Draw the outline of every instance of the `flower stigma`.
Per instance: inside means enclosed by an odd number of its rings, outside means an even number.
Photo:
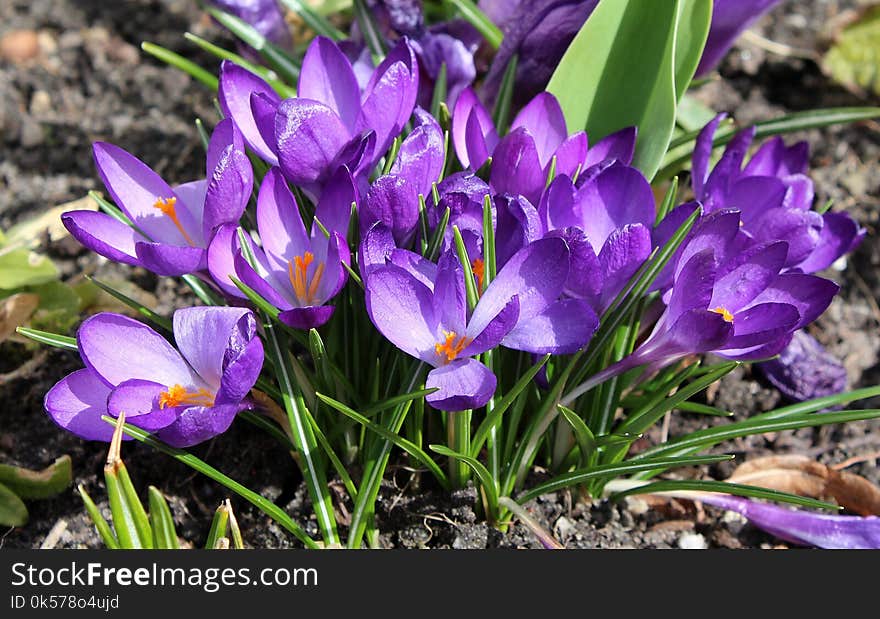
[[[456,359],[458,356],[472,340],[464,336],[458,337],[455,331],[444,331],[445,341],[435,343],[435,352],[438,357],[445,358],[445,363],[448,363]]]
[[[159,408],[162,409],[185,405],[200,406],[209,407],[214,405],[214,395],[207,390],[202,388],[197,391],[189,391],[179,384],[175,384],[159,395]]]
[[[722,306],[720,306],[713,309],[708,310],[722,316],[723,320],[728,323],[733,323],[734,319],[733,314],[729,310]]]
[[[476,279],[478,295],[482,293],[484,285],[485,273],[485,269],[484,260],[481,258],[477,258],[472,261],[472,271]]]
[[[324,263],[318,263],[313,271],[310,278],[307,271],[314,261],[314,253],[306,251],[303,256],[295,256],[293,261],[288,261],[288,269],[289,277],[298,301],[304,305],[313,305],[317,299],[317,290],[322,278],[325,267]]]
[[[153,207],[159,210],[172,221],[187,242],[191,246],[195,246],[194,242],[183,227],[176,213],[176,197],[171,197],[167,198],[157,197],[157,199],[153,205]]]

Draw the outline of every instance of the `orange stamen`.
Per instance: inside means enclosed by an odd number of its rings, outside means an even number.
[[[289,278],[294,289],[295,294],[299,302],[306,306],[314,304],[317,299],[317,291],[325,270],[325,263],[318,263],[310,278],[308,275],[309,266],[313,264],[314,260],[314,255],[308,251],[302,256],[295,256],[293,261],[288,261],[288,268]]]
[[[724,321],[731,323],[734,321],[734,317],[732,313],[727,309],[722,306],[720,306],[713,309],[708,310],[721,315]]]
[[[478,294],[482,293],[484,285],[485,273],[485,267],[483,259],[477,258],[472,261],[472,270],[476,279]]]
[[[445,362],[448,363],[456,359],[459,354],[469,345],[472,340],[463,336],[459,338],[454,331],[444,331],[445,340],[435,344],[435,353],[441,358],[445,356]]]
[[[203,406],[209,407],[214,405],[214,395],[202,387],[197,391],[188,391],[181,385],[175,384],[159,395],[159,408],[161,409],[183,405]]]
[[[190,246],[196,245],[183,227],[176,213],[176,197],[164,198],[158,197],[153,207],[161,211],[165,216],[169,217]]]

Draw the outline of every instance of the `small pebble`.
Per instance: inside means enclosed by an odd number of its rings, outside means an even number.
[[[20,141],[22,146],[26,148],[31,148],[41,144],[44,140],[44,135],[42,127],[39,123],[29,116],[23,116],[20,132]]]
[[[29,109],[30,114],[37,116],[43,116],[48,114],[52,110],[51,97],[45,90],[38,90],[33,93],[31,99]]]
[[[38,34],[32,30],[13,30],[4,35],[0,40],[0,58],[17,63],[25,62],[34,58],[38,55],[40,50]]]
[[[564,516],[557,520],[554,526],[554,531],[557,537],[564,540],[570,537],[575,530],[574,524]]]
[[[699,550],[708,548],[707,542],[703,535],[694,533],[685,533],[679,537],[677,544],[680,549],[691,550]]]

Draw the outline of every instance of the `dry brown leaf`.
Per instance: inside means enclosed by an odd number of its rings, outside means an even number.
[[[822,500],[833,500],[848,511],[862,515],[880,515],[880,487],[861,476],[844,471],[838,471],[804,456],[796,455],[762,457],[751,460],[738,467],[727,481],[734,483],[752,485]]]
[[[61,220],[61,215],[65,212],[73,210],[85,210],[98,211],[98,205],[89,195],[79,199],[54,207],[31,219],[26,220],[10,228],[7,232],[7,244],[32,248],[37,247],[44,232],[48,232],[49,240],[55,242],[70,235]]]
[[[17,293],[0,301],[0,342],[5,341],[8,337],[14,333],[16,328],[23,325],[37,309],[40,300],[38,295],[31,293]]]

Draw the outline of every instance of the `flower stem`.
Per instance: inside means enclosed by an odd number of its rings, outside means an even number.
[[[448,445],[450,449],[462,454],[470,454],[470,436],[471,410],[447,412],[447,425]],[[466,464],[457,459],[450,458],[449,463],[450,483],[455,488],[462,488],[469,478],[470,470]]]

